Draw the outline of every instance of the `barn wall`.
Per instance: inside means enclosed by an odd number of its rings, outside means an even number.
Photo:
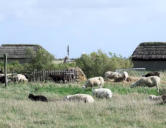
[[[148,70],[152,70],[152,71],[156,70],[154,71],[161,70],[166,70],[166,61],[140,61],[136,60],[138,61],[133,61],[134,67],[135,68],[146,68]]]

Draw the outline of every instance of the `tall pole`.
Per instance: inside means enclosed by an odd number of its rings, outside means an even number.
[[[7,85],[7,54],[4,54],[4,69],[5,81],[5,88]]]
[[[70,53],[69,48],[69,44],[67,47],[67,55],[69,59],[69,51]]]

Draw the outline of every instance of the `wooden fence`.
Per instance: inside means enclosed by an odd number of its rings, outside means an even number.
[[[28,80],[31,81],[35,81],[33,82],[40,81],[47,81],[52,80],[50,77],[50,75],[55,76],[55,77],[58,76],[64,77],[63,78],[62,77],[63,81],[56,81],[59,82],[73,82],[77,80],[78,78],[78,74],[76,70],[51,70],[47,71],[35,71],[32,73],[28,75]]]

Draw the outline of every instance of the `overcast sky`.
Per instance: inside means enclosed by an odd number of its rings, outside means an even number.
[[[70,46],[70,57],[79,57],[83,53],[90,53],[99,49],[100,49],[107,53],[110,52],[120,54],[126,57],[130,56],[139,43],[143,42],[152,41],[166,41],[166,0],[0,0],[0,44],[9,43],[14,43],[39,44],[41,45],[56,57],[61,58],[66,55],[66,48],[68,43]]]

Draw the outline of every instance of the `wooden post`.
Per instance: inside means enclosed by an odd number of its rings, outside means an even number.
[[[7,54],[4,54],[4,69],[5,81],[5,87],[6,87],[8,82],[7,81]]]

